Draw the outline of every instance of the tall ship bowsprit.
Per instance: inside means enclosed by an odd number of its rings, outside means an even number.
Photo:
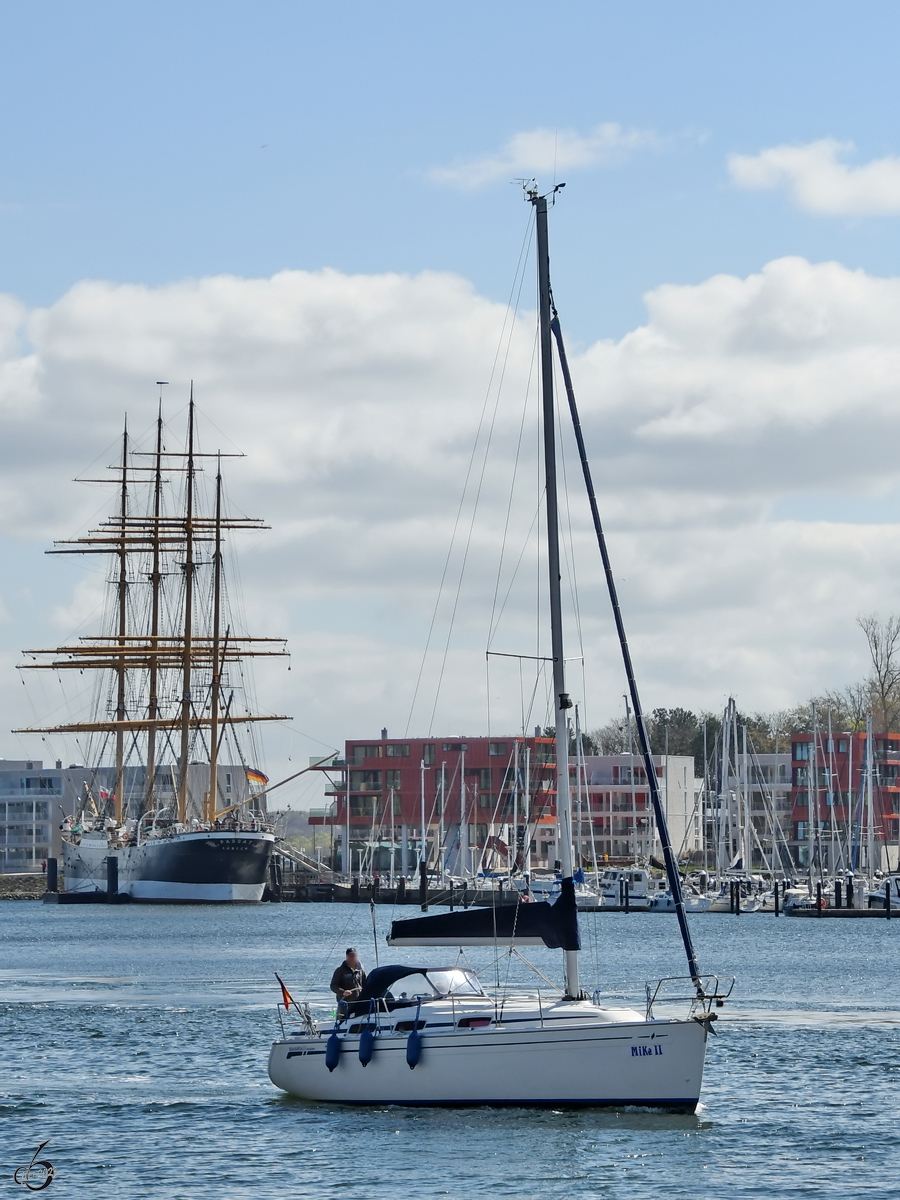
[[[141,902],[259,902],[263,897],[276,836],[267,819],[265,777],[255,734],[260,722],[288,719],[252,711],[252,687],[244,665],[249,658],[287,655],[285,639],[254,637],[240,631],[233,617],[223,555],[226,533],[267,528],[258,520],[225,512],[221,464],[228,455],[203,453],[198,449],[195,405],[191,393],[185,446],[169,450],[161,408],[150,449],[137,448],[123,433],[120,461],[105,480],[117,490],[116,512],[82,537],[57,543],[49,553],[105,555],[112,566],[102,631],[51,650],[27,651],[23,668],[57,672],[64,684],[70,672],[92,674],[94,684],[87,719],[16,732],[77,739],[85,774],[76,810],[64,817],[62,837],[65,892],[96,893],[110,889]],[[207,485],[209,463],[215,465],[215,487]]]

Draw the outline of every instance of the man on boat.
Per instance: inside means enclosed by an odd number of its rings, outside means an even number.
[[[349,947],[345,953],[345,960],[336,968],[331,979],[330,988],[339,1001],[352,1001],[358,999],[366,978],[366,973],[360,961],[355,948]]]

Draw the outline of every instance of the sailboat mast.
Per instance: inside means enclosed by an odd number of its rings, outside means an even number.
[[[183,649],[183,679],[181,709],[181,738],[179,768],[178,820],[183,823],[187,818],[191,703],[192,663],[192,641],[194,570],[193,553],[194,461],[194,412],[193,391],[192,386],[189,406],[188,447],[186,481],[185,533],[185,587]]]
[[[222,492],[221,459],[217,458],[215,517],[213,618],[212,645],[211,716],[209,786],[205,797],[204,820],[210,822],[214,821],[218,802],[218,787],[217,770],[221,666],[220,661],[222,553],[221,546],[222,511]]]
[[[561,601],[561,588],[553,378],[547,198],[532,191],[528,196],[535,208],[539,299],[542,410],[548,544],[548,565],[556,745],[558,851],[563,879],[571,879],[573,875],[572,817],[568,757],[568,710],[572,704],[566,690]],[[565,954],[565,990],[567,998],[577,998],[581,995],[577,951],[567,950]]]
[[[125,646],[127,631],[127,557],[128,551],[126,527],[127,523],[128,487],[127,470],[128,436],[127,421],[123,435],[121,473],[120,511],[119,568],[117,585],[118,597],[118,637],[120,646]],[[124,652],[118,656],[117,673],[116,733],[115,738],[116,770],[113,815],[117,825],[122,822],[124,783],[124,723],[126,716],[126,661]]]
[[[867,873],[871,880],[875,867],[874,809],[874,757],[873,734],[874,730],[871,712],[867,719],[866,760],[866,767],[867,787],[866,791],[867,833]]]
[[[152,537],[151,600],[151,620],[150,625],[151,651],[149,673],[149,689],[148,716],[151,723],[148,728],[146,774],[146,807],[148,811],[154,809],[154,799],[156,767],[156,727],[154,723],[158,717],[158,667],[160,594],[161,582],[160,559],[160,529],[162,494],[162,472],[161,468],[163,423],[160,405],[157,422],[157,431],[154,472],[154,495]]]
[[[459,871],[462,876],[467,876],[469,872],[469,839],[466,806],[465,771],[465,747],[461,750],[460,765],[460,810],[459,843],[460,848],[459,859]]]

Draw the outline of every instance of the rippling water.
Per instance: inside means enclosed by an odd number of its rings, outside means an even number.
[[[705,914],[690,918],[703,971],[737,975],[736,991],[710,1040],[702,1108],[690,1118],[643,1111],[363,1110],[306,1104],[276,1093],[266,1075],[267,1048],[277,1031],[275,969],[296,994],[324,1004],[331,971],[351,942],[375,965],[369,908],[345,905],[265,905],[254,908],[51,907],[12,901],[0,905],[2,1041],[3,1195],[18,1193],[11,1176],[44,1139],[57,1174],[48,1197],[130,1198],[397,1197],[586,1197],[697,1200],[742,1197],[855,1197],[896,1194],[900,1162],[900,1115],[896,1100],[900,1071],[900,921],[799,921],[764,915]],[[615,993],[640,995],[645,980],[684,972],[676,925],[670,916],[607,914],[582,917],[584,983]],[[490,968],[491,954],[469,954],[488,982],[526,982],[526,969],[519,962]],[[529,958],[557,978],[559,954],[531,948]],[[417,952],[383,950],[380,961],[414,961]],[[391,911],[377,913],[381,946]],[[417,955],[432,963],[449,956],[430,949]]]

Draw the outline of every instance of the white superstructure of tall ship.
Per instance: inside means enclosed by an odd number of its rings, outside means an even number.
[[[57,544],[52,552],[108,556],[110,598],[103,631],[51,650],[26,651],[26,668],[95,674],[92,709],[85,719],[17,732],[84,740],[86,777],[77,808],[63,822],[63,870],[65,892],[110,892],[142,902],[259,902],[263,897],[276,836],[266,817],[265,784],[253,731],[259,721],[287,719],[250,712],[244,664],[248,658],[286,654],[283,639],[253,637],[238,631],[228,604],[222,545],[226,532],[264,528],[260,521],[224,512],[221,461],[227,455],[201,453],[197,446],[195,405],[191,394],[185,447],[170,451],[160,410],[152,449],[139,451],[123,434],[121,460],[107,480],[117,489],[116,512],[84,536]],[[223,787],[220,767],[226,753],[244,774],[235,802]],[[202,488],[203,465],[215,464],[215,488]],[[112,788],[100,786],[100,776],[114,780]],[[134,788],[136,772],[144,787]]]

